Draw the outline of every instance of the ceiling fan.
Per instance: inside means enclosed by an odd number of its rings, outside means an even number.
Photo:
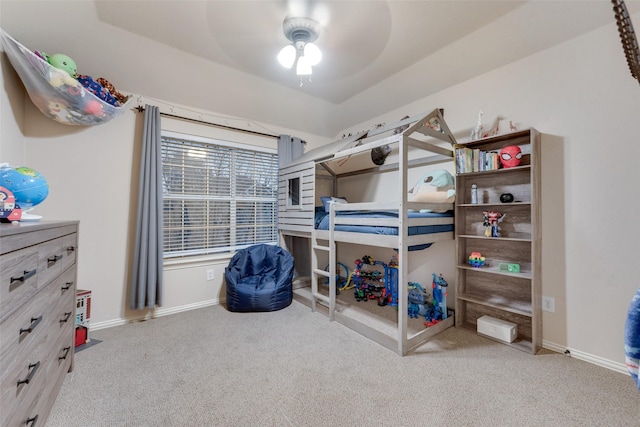
[[[632,76],[640,82],[640,52],[636,35],[625,4],[623,0],[612,0],[614,12],[621,40],[629,68]]]

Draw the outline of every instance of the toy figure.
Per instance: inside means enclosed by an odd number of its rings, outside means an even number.
[[[507,215],[498,212],[492,211],[483,211],[484,219],[483,224],[485,228],[485,237],[500,237],[499,230],[499,224]]]
[[[441,274],[439,276],[432,272],[433,280],[432,284],[433,290],[433,304],[436,309],[436,314],[437,320],[445,320],[447,317],[446,296],[447,296],[446,288],[448,287],[448,284]]]
[[[418,318],[421,312],[425,312],[425,307],[427,307],[428,303],[427,299],[429,295],[419,283],[415,282],[409,282],[408,286],[409,290],[408,297],[408,314],[410,318]]]
[[[356,266],[351,276],[351,280],[355,286],[354,295],[357,301],[363,301],[361,300],[367,301],[362,288],[363,281],[361,275],[361,270],[363,266],[362,260],[358,259],[354,261]]]
[[[478,116],[477,122],[476,126],[472,129],[470,137],[470,140],[473,141],[479,139],[480,139],[483,127],[482,123],[482,119],[483,111],[479,111]]]

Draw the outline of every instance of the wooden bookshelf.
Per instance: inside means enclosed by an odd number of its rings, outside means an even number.
[[[535,354],[540,350],[542,338],[541,305],[541,278],[540,151],[540,134],[534,128],[458,145],[455,149],[463,149],[468,153],[497,152],[505,146],[516,145],[520,147],[523,155],[520,163],[517,167],[486,170],[482,167],[466,168],[457,166],[456,183],[457,198],[455,227],[456,235],[457,277],[456,302],[456,326],[476,331],[478,317],[486,315],[518,324],[518,337],[510,346]],[[496,211],[506,216],[499,225],[500,237],[485,237],[484,211]],[[485,266],[473,267],[468,262],[470,252],[480,252],[485,259]],[[504,271],[499,268],[501,264],[519,264],[519,272]],[[505,193],[511,193],[514,197],[513,202],[501,203],[500,196]],[[471,187],[475,183],[477,187],[477,203],[471,203]]]

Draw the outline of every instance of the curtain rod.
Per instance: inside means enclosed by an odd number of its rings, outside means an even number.
[[[267,137],[278,138],[279,136],[277,135],[248,130],[227,125],[218,124],[197,119],[190,118],[162,112],[160,112],[160,115],[163,116],[192,122],[211,126],[229,130],[235,131]],[[141,106],[134,108],[139,112],[144,112],[145,108]]]

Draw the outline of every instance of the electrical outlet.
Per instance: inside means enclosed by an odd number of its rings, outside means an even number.
[[[206,271],[206,278],[208,281],[213,280],[214,280],[215,276],[214,271],[213,269],[209,269],[207,270]]]
[[[548,312],[555,312],[555,301],[553,297],[542,296],[542,310]]]

